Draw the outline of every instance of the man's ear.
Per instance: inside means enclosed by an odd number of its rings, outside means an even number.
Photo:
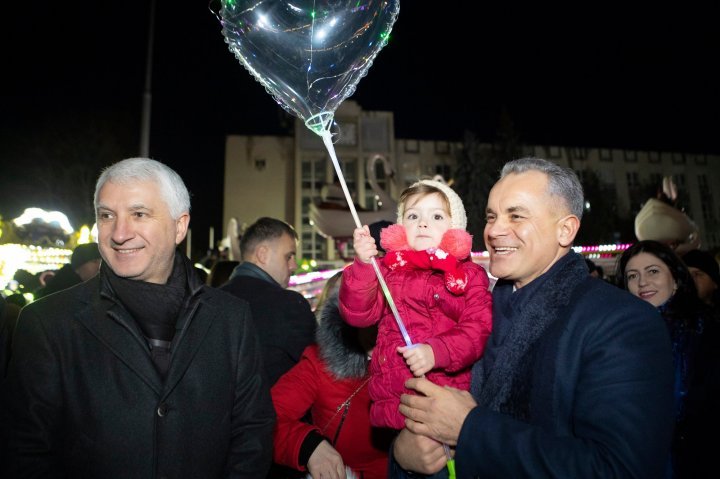
[[[256,247],[254,253],[254,261],[253,262],[259,265],[263,265],[267,264],[269,257],[270,252],[269,247],[266,243],[262,243]]]
[[[175,242],[178,246],[184,239],[187,233],[190,219],[190,216],[188,212],[184,212],[176,221],[176,235]]]
[[[571,246],[579,230],[580,224],[580,220],[574,215],[567,215],[559,220],[557,233],[558,235],[558,243],[563,247],[567,247]]]

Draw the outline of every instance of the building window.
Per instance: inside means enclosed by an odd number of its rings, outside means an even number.
[[[612,155],[612,151],[609,149],[600,149],[599,152],[600,161],[604,161],[611,162],[613,159]]]
[[[313,159],[303,160],[301,164],[301,185],[303,196],[314,197],[319,196],[321,190],[325,183],[326,176],[325,172],[326,158],[315,158]]]
[[[570,158],[579,160],[583,160],[587,159],[588,155],[588,149],[584,148],[569,148],[568,151]]]
[[[650,174],[650,183],[655,187],[660,188],[662,184],[662,175],[658,173],[654,173]]]
[[[338,134],[338,138],[336,144],[342,146],[357,146],[357,125],[352,122],[345,123],[339,124]]]
[[[630,189],[639,187],[640,185],[639,176],[637,172],[627,172],[626,175],[627,185]]]
[[[686,162],[685,156],[681,153],[673,153],[672,156],[672,163],[675,164],[685,164]]]
[[[625,162],[632,163],[638,162],[637,161],[637,152],[632,150],[625,150],[624,153],[624,158]]]
[[[436,141],[435,144],[435,153],[440,154],[445,154],[449,153],[449,145],[447,141]]]
[[[714,218],[714,213],[712,208],[712,204],[709,204],[705,202],[701,203],[701,204],[703,219],[706,221],[713,220]]]
[[[544,148],[547,154],[547,159],[558,159],[562,158],[562,155],[560,147],[554,146],[549,146]]]
[[[405,152],[410,153],[419,153],[420,149],[419,146],[419,142],[416,140],[405,140]]]
[[[391,125],[386,116],[379,117],[363,117],[361,120],[361,142],[362,150],[366,152],[389,152],[391,149]]]
[[[648,153],[648,159],[649,163],[660,163],[661,157],[660,158],[660,153],[656,151],[651,151],[649,152]]]
[[[695,163],[698,165],[707,165],[707,156],[703,154],[699,154],[701,155],[696,155],[695,159]]]
[[[703,193],[709,192],[709,185],[706,174],[701,174],[697,176],[698,182],[698,184],[700,192]]]

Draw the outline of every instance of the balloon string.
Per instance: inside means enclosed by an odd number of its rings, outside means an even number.
[[[319,134],[317,130],[313,130],[320,135],[330,155],[333,165],[338,177],[347,202],[354,220],[357,228],[362,228],[362,226],[350,194],[340,166],[338,161],[332,140],[332,134],[326,126]],[[382,290],[405,342],[408,347],[413,345],[409,335],[400,316],[391,294],[374,257],[372,257],[371,262]],[[331,122],[327,122],[328,128]]]

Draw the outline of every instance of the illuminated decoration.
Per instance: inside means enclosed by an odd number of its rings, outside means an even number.
[[[37,275],[43,272],[57,270],[69,262],[75,245],[92,241],[89,228],[85,226],[80,232],[75,233],[66,215],[58,211],[47,211],[40,208],[26,208],[22,215],[5,224],[6,234],[2,240],[7,242],[0,245],[0,290],[16,292],[13,288],[18,286],[12,281],[18,270],[23,270],[33,275]],[[32,296],[26,296],[28,302],[32,301]]]
[[[85,244],[93,242],[97,242],[97,237],[98,233],[96,224],[94,224],[91,230],[87,225],[83,225],[80,229],[78,237],[76,243],[77,245],[81,244]]]
[[[17,242],[23,244],[30,244],[39,246],[58,247],[64,247],[69,243],[72,238],[74,231],[68,220],[66,215],[58,211],[46,211],[40,208],[27,208],[21,216],[12,220],[14,234],[17,238],[16,241],[11,240],[8,242]]]
[[[343,270],[345,268],[339,268],[333,269],[311,272],[304,274],[290,276],[289,286],[292,287],[301,285],[320,281],[324,281],[328,279],[338,272]]]
[[[22,269],[27,271],[32,274],[37,274],[47,270],[56,270],[61,268],[65,264],[69,263],[72,254],[72,250],[61,248],[47,247],[43,247],[31,245],[9,244],[2,244],[0,247],[0,289],[5,289],[12,280],[17,270]]]
[[[612,244],[589,246],[574,246],[572,250],[590,259],[607,258],[612,258],[621,253],[630,247],[633,243],[626,243],[622,244]]]
[[[386,45],[399,10],[399,0],[364,3],[353,0],[339,0],[328,2],[303,0],[264,2],[253,0],[222,0],[219,15],[223,34],[230,50],[240,62],[271,95],[282,108],[303,120],[310,129],[319,135],[330,135],[329,129],[333,122],[334,112],[345,99],[353,94],[360,79],[366,75],[379,51]]]
[[[27,208],[20,217],[14,219],[13,223],[18,226],[24,226],[38,222],[42,222],[52,226],[59,227],[65,234],[69,235],[73,233],[74,229],[72,228],[66,215],[58,211],[46,211],[40,208]]]

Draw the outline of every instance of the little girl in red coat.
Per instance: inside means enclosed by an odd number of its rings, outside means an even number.
[[[372,426],[399,429],[404,428],[404,419],[398,410],[400,394],[412,392],[404,388],[404,382],[413,376],[425,376],[434,383],[469,390],[470,368],[481,356],[491,329],[491,298],[487,273],[470,259],[472,238],[466,231],[466,214],[460,197],[445,183],[433,180],[422,180],[407,188],[401,195],[398,208],[398,222],[381,231],[381,245],[387,252],[380,262],[379,267],[413,345],[408,347],[382,291],[371,263],[378,250],[367,226],[355,230],[353,236],[356,259],[344,272],[340,293],[340,309],[345,321],[358,328],[378,323],[378,339],[370,365],[369,393],[372,400],[370,418]]]

